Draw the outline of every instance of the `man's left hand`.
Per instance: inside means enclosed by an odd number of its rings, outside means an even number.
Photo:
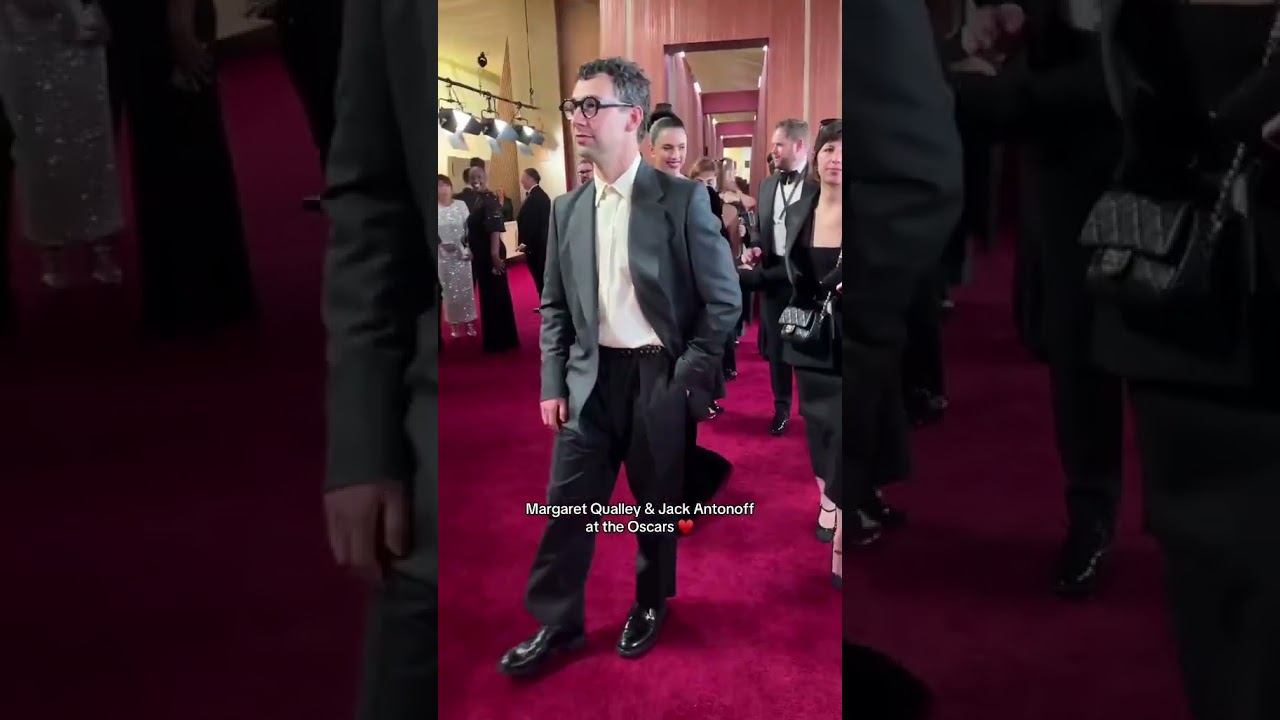
[[[386,481],[331,490],[325,494],[324,503],[330,545],[335,561],[367,581],[376,583],[381,581],[387,556],[403,557],[406,551],[407,531],[404,490],[400,483]]]

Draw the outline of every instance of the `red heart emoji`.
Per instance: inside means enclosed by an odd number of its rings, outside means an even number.
[[[685,519],[678,521],[677,525],[680,532],[685,535],[689,534],[692,531],[694,523],[691,519]]]

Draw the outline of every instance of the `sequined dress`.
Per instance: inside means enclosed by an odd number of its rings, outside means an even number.
[[[438,232],[440,240],[438,267],[444,302],[445,321],[451,324],[475,322],[477,316],[475,293],[471,262],[464,252],[467,220],[470,211],[463,200],[454,200],[448,207],[438,206]]]
[[[13,151],[16,182],[26,236],[38,245],[51,247],[104,239],[120,231],[124,222],[110,111],[104,46],[77,42],[77,32],[95,19],[96,8],[83,6],[78,0],[0,0],[0,93],[15,136]]]

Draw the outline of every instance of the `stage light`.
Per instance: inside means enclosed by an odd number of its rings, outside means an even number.
[[[515,141],[520,144],[527,145],[541,145],[545,140],[544,136],[534,128],[522,123],[516,123],[512,125],[516,136]]]
[[[438,110],[438,120],[439,128],[444,132],[448,134],[453,134],[464,132],[474,120],[471,115],[458,108],[440,107]]]
[[[702,92],[699,82],[695,80],[693,84],[693,87],[696,93],[701,94]]]
[[[763,46],[762,51],[767,53],[768,49],[768,45],[767,44]]]
[[[515,141],[517,138],[517,134],[510,124],[499,118],[495,117],[483,118],[481,134],[498,141]]]
[[[757,85],[758,89],[762,88],[763,76],[761,75],[762,76],[758,76],[758,80]]]

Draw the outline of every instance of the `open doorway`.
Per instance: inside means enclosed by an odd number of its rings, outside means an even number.
[[[689,135],[688,166],[706,158],[731,165],[734,174],[754,188],[767,174],[767,163],[762,161],[767,153],[765,109],[768,56],[767,39],[751,39],[739,41],[702,43],[666,47],[667,100],[682,120]]]

